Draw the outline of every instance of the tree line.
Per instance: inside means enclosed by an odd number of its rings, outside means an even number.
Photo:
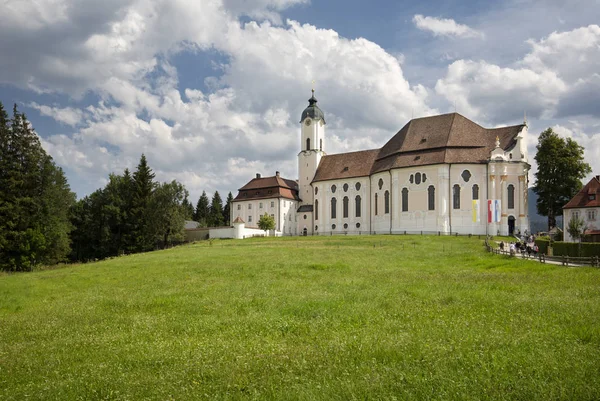
[[[110,174],[106,186],[77,201],[62,170],[44,150],[38,136],[24,114],[14,106],[11,119],[0,101],[0,271],[30,271],[37,265],[51,265],[68,261],[86,261],[129,253],[142,252],[172,245],[184,241],[184,225],[186,220],[195,220],[203,227],[229,224],[229,212],[233,195],[229,193],[225,206],[218,192],[209,200],[204,191],[195,206],[189,201],[189,194],[184,185],[174,180],[168,183],[158,183],[143,153],[136,169],[132,174],[127,168],[121,175]]]

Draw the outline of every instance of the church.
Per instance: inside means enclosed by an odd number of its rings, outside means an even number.
[[[263,177],[259,174],[240,189],[231,206],[231,221],[242,221],[249,227],[257,227],[260,216],[266,213],[275,219],[275,235],[387,234],[404,233],[509,235],[529,230],[527,199],[529,165],[526,146],[527,124],[487,129],[457,113],[452,113],[412,119],[393,136],[382,148],[330,155],[326,154],[325,115],[319,107],[313,91],[300,119],[300,149],[298,155],[298,179],[285,179],[277,171],[274,176]]]

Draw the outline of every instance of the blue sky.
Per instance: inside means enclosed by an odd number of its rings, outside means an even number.
[[[539,133],[549,126],[582,144],[595,175],[600,173],[600,29],[600,0],[572,1],[545,0],[477,1],[380,1],[366,2],[334,0],[103,0],[0,0],[0,55],[0,99],[8,109],[16,102],[32,122],[46,149],[65,170],[73,190],[81,197],[104,185],[109,173],[135,168],[143,151],[161,181],[178,180],[186,185],[194,202],[202,191],[234,192],[258,172],[268,176],[279,170],[285,177],[296,178],[300,112],[306,107],[313,79],[319,104],[327,116],[325,151],[332,153],[380,147],[411,118],[455,111],[486,127],[521,123],[526,111],[530,132],[528,143],[533,179],[535,147]]]

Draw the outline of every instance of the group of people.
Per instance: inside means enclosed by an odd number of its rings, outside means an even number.
[[[530,258],[532,254],[535,256],[538,254],[539,250],[538,246],[532,241],[534,240],[533,236],[525,236],[519,241],[507,243],[503,242],[505,241],[500,242],[499,246],[502,251],[508,251],[512,257],[518,253],[524,254],[526,253]]]

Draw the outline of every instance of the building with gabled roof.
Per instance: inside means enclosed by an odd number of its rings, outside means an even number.
[[[527,123],[492,129],[485,128],[457,113],[412,119],[381,148],[361,151],[327,155],[325,151],[325,115],[318,105],[313,91],[308,107],[301,114],[300,151],[298,155],[298,181],[282,179],[278,176],[252,180],[239,190],[232,213],[250,217],[240,202],[247,202],[246,207],[255,208],[257,201],[265,200],[274,205],[277,228],[283,235],[422,232],[477,234],[509,234],[528,231],[529,223],[527,212],[528,162],[525,140],[527,133]],[[277,200],[289,201],[288,207],[278,204]]]
[[[563,208],[564,241],[569,242],[576,242],[567,231],[568,223],[573,218],[579,218],[583,220],[586,229],[585,230],[583,240],[591,242],[600,242],[600,174],[590,180]]]

